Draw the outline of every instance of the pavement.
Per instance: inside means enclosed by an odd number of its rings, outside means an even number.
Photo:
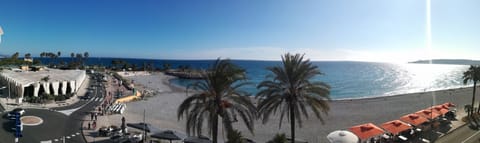
[[[0,98],[0,103],[3,106],[7,107],[7,111],[17,108],[23,108],[26,110],[25,115],[30,115],[42,118],[44,122],[37,126],[24,126],[24,130],[22,132],[23,136],[18,140],[21,142],[33,143],[38,142],[42,143],[61,142],[64,140],[69,143],[86,143],[85,139],[82,134],[82,124],[83,120],[89,112],[95,109],[103,100],[104,90],[100,88],[95,88],[96,93],[94,97],[88,100],[83,100],[75,96],[65,101],[59,102],[54,102],[47,104],[35,104],[25,103],[18,105],[9,104],[7,106],[3,103],[8,103],[13,102],[13,100],[8,101],[4,98]],[[14,141],[13,121],[5,118],[0,118],[0,128],[4,130],[0,130],[0,142],[9,141],[9,140]],[[98,83],[94,80],[90,80],[88,77],[77,93],[77,95],[82,96],[87,92],[87,88]],[[2,117],[6,114],[5,109],[2,114]]]
[[[108,137],[103,137],[98,135],[99,128],[104,127],[108,127],[113,125],[119,127],[121,126],[121,118],[124,117],[120,114],[107,113],[103,115],[99,114],[98,114],[97,119],[98,120],[91,120],[91,116],[85,116],[83,119],[84,121],[82,126],[84,130],[83,129],[83,134],[87,142],[112,142],[112,140]],[[118,93],[116,92],[119,91],[130,92],[122,86],[118,86],[118,82],[113,82],[116,80],[111,76],[107,76],[108,80],[106,81],[108,81],[105,85],[106,92],[107,94],[104,99],[104,103],[113,102],[114,98],[114,95]],[[93,124],[94,121],[95,121],[96,124],[96,128],[90,127],[92,128],[88,129],[88,123]],[[98,106],[94,108],[96,108],[98,113],[98,109],[100,105]],[[126,94],[121,93],[125,96]]]

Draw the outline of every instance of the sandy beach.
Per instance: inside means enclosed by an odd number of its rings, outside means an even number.
[[[454,89],[431,92],[406,94],[393,96],[362,99],[331,101],[329,114],[323,117],[326,124],[322,124],[312,113],[310,118],[305,120],[302,128],[297,127],[297,137],[314,143],[323,142],[327,142],[326,135],[334,130],[345,129],[355,125],[371,122],[378,125],[388,121],[397,119],[401,116],[429,107],[434,103],[439,104],[447,102],[452,102],[458,106],[458,112],[463,112],[463,105],[470,103],[471,99],[472,88],[461,88],[459,89]],[[177,108],[181,102],[185,99],[186,93],[177,87],[172,85],[167,81],[173,77],[158,73],[131,76],[125,77],[135,81],[137,88],[155,91],[153,95],[145,100],[128,103],[126,112],[122,115],[126,117],[127,122],[141,122],[143,119],[143,111],[146,110],[146,121],[154,125],[163,129],[169,129],[185,131],[185,121],[177,119]],[[245,137],[250,138],[258,142],[265,142],[271,139],[277,133],[286,133],[288,136],[290,128],[286,120],[282,124],[282,128],[278,129],[279,121],[278,117],[273,116],[268,123],[264,125],[260,121],[256,121],[255,125],[254,136],[248,131],[241,121],[236,123],[235,128],[241,131]],[[220,130],[219,140],[222,141],[226,138]],[[120,114],[119,116],[113,116],[114,120],[121,118]]]

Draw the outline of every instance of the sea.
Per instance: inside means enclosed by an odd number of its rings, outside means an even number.
[[[468,65],[419,64],[407,63],[401,64],[370,62],[336,61],[312,61],[313,64],[317,66],[323,74],[315,77],[311,80],[324,82],[331,86],[330,96],[332,100],[339,100],[378,97],[419,92],[457,88],[471,86],[471,84],[464,85],[462,80],[463,72],[468,69]],[[180,66],[187,66],[193,69],[207,69],[213,64],[214,60],[167,60],[145,59],[119,58],[109,58],[89,57],[84,64],[88,65],[94,65],[111,66],[112,60],[123,60],[140,67],[144,64],[150,64],[157,68],[163,68],[163,64],[170,64],[172,68],[177,68]],[[258,91],[257,86],[261,81],[265,80],[267,75],[272,73],[265,68],[280,65],[282,61],[265,61],[243,60],[232,60],[233,63],[245,69],[249,84],[240,89],[249,92],[253,97]],[[183,79],[172,79],[171,82],[180,86],[186,86],[198,81]],[[73,59],[64,57],[54,60],[47,58],[38,58],[44,63],[64,61],[69,62]]]

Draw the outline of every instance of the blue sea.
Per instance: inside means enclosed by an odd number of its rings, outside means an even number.
[[[312,80],[325,82],[331,86],[331,90],[330,97],[335,100],[342,99],[350,99],[374,97],[428,91],[464,87],[469,85],[463,85],[462,77],[463,73],[470,66],[464,65],[418,64],[400,64],[384,63],[362,62],[338,61],[314,61],[313,64],[317,66],[324,74],[316,77]],[[238,60],[232,62],[247,70],[248,81],[252,84],[243,88],[243,90],[247,91],[253,95],[257,92],[256,85],[263,80],[270,72],[266,70],[266,67],[282,64],[280,61],[260,61]],[[213,62],[213,60],[162,60],[140,59],[124,59],[121,59],[127,61],[140,67],[144,64],[153,64],[155,68],[162,68],[164,63],[169,63],[173,69],[182,65],[197,69],[207,69]],[[89,58],[86,62],[87,65],[97,65],[110,66],[113,59],[120,59],[118,58]],[[194,82],[193,80],[177,79],[170,81],[177,85],[185,86]],[[68,62],[72,59],[68,58],[60,58],[58,61],[62,60]],[[49,62],[49,59],[41,59],[44,63]]]

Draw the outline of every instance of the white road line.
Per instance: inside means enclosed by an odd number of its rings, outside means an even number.
[[[463,141],[461,142],[464,143],[469,140],[473,137],[480,133],[480,131],[477,131],[477,132]]]
[[[40,141],[40,143],[52,143],[52,141],[50,140],[46,141]]]
[[[78,133],[77,131],[76,135],[80,135],[79,131]]]
[[[77,135],[73,134],[70,136],[74,137]]]
[[[59,141],[59,139],[54,139],[54,143],[55,142]]]
[[[72,138],[70,136],[66,136],[67,140],[68,139]]]

